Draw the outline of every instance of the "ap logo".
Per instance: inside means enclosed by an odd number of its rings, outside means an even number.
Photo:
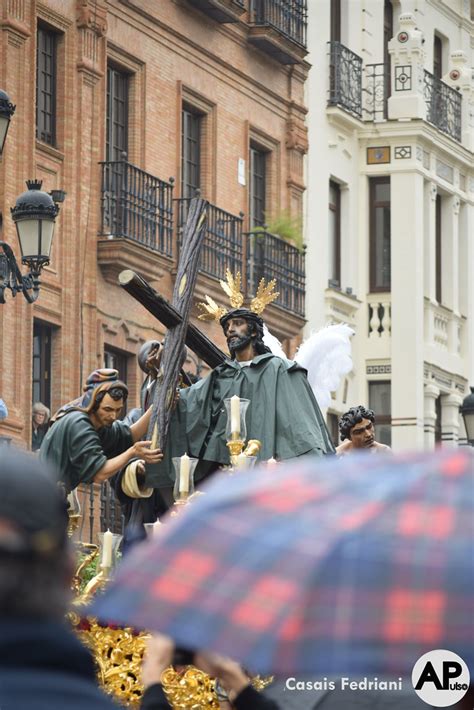
[[[429,652],[420,657],[415,664],[412,674],[412,683],[415,691],[424,702],[436,707],[446,707],[454,704],[463,698],[469,688],[470,678],[468,667],[461,657],[448,650],[438,649]]]

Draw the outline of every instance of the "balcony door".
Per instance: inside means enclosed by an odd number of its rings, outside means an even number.
[[[334,41],[341,42],[341,0],[331,0],[330,7],[330,42],[336,42]]]
[[[128,124],[129,120],[128,111],[129,83],[129,75],[109,65],[107,69],[107,96],[106,119],[106,161],[120,161],[128,151]]]
[[[380,292],[389,292],[391,288],[391,213],[390,176],[370,178],[369,189],[369,222],[370,244],[370,289],[371,293]]]
[[[50,409],[51,407],[51,374],[52,352],[52,345],[53,327],[35,319],[34,323],[33,334],[32,380],[32,403],[40,402]]]
[[[394,33],[393,26],[393,9],[391,0],[385,0],[384,5],[384,76],[384,116],[387,117],[387,103],[388,99],[391,95],[391,56],[389,52],[389,43],[392,38]]]
[[[265,223],[266,203],[266,169],[267,153],[255,146],[250,146],[250,180],[249,191],[250,225],[251,229],[258,227],[263,227]]]
[[[437,79],[441,79],[443,74],[442,49],[442,41],[439,36],[435,35],[434,37],[433,50],[433,74]]]
[[[190,108],[184,107],[182,113],[182,157],[181,194],[182,198],[191,198],[195,196],[196,192],[201,186],[201,137],[202,115]]]
[[[120,235],[128,233],[126,202],[126,168],[122,161],[127,160],[128,142],[128,123],[129,75],[110,65],[107,68],[106,132],[106,150],[105,159],[108,164],[104,166],[102,191],[103,209],[103,227],[105,231],[115,235]]]

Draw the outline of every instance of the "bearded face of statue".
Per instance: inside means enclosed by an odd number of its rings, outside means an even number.
[[[229,350],[232,356],[247,347],[252,341],[255,335],[254,330],[245,318],[241,317],[236,317],[228,320],[225,326],[224,333],[226,337]]]

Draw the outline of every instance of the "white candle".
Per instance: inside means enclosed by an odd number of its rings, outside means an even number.
[[[113,539],[113,533],[108,529],[103,536],[103,543],[102,556],[101,567],[108,568],[112,567],[112,561]]]
[[[240,398],[236,395],[231,397],[230,405],[231,427],[231,434],[238,438],[240,435]]]
[[[155,523],[153,525],[153,533],[152,531],[153,536],[154,536],[160,533],[161,522],[158,518]]]
[[[179,486],[179,493],[185,494],[189,493],[189,482],[190,464],[190,460],[189,456],[185,453],[181,458],[180,463]]]

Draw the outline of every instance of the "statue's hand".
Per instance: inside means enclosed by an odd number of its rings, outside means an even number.
[[[152,441],[138,441],[133,445],[134,453],[134,457],[141,459],[146,463],[157,463],[162,460],[163,456],[162,451],[158,448],[150,448]]]

